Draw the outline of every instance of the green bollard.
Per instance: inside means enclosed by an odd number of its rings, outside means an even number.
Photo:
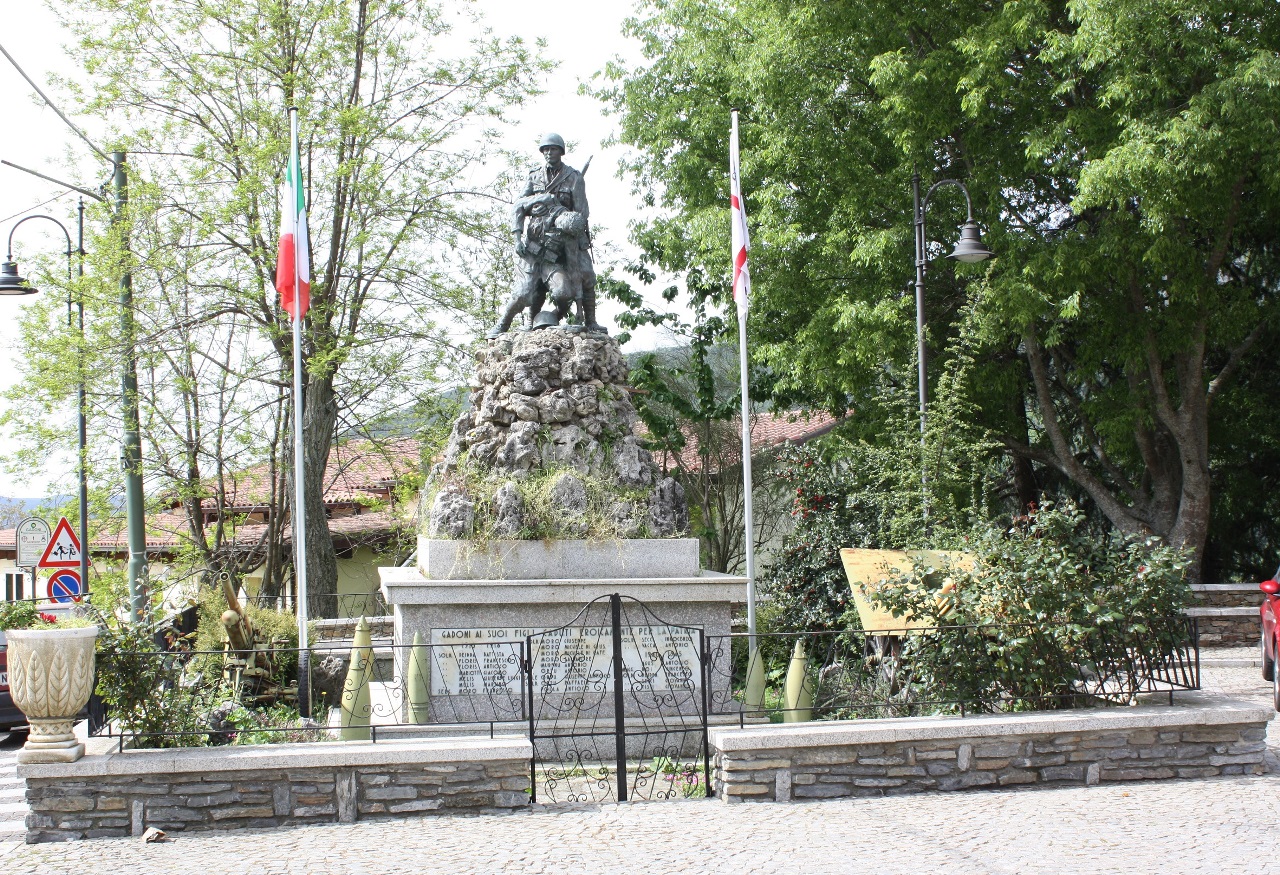
[[[785,711],[783,717],[783,723],[807,722],[812,720],[813,691],[808,675],[808,661],[803,640],[797,640],[789,665],[785,681],[784,692]]]
[[[408,654],[409,661],[407,677],[408,720],[413,723],[424,724],[429,721],[428,663],[429,657],[428,649],[422,641],[421,633],[415,631],[412,644]]]
[[[750,655],[745,685],[744,700],[744,710],[748,716],[758,716],[764,709],[764,703],[766,692],[766,673],[759,647],[752,647]]]
[[[366,618],[362,616],[356,625],[348,672],[345,679],[341,699],[341,724],[340,739],[345,740],[369,740],[371,736],[369,725],[371,721],[370,682],[373,670],[373,653],[370,627]]]

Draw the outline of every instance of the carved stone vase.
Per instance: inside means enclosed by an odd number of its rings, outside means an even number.
[[[80,628],[7,631],[9,681],[12,698],[28,719],[30,727],[28,739],[17,755],[18,763],[41,763],[74,762],[83,756],[85,748],[76,738],[73,730],[76,717],[88,702],[93,686],[95,674],[95,642],[99,628],[91,626]]]

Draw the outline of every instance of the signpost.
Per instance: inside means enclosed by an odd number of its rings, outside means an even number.
[[[17,559],[15,564],[22,568],[32,569],[38,566],[51,540],[51,529],[47,522],[40,518],[31,517],[22,520],[18,526],[17,545]]]
[[[36,595],[36,569],[51,540],[51,531],[47,522],[40,518],[30,517],[20,521],[17,531],[16,554],[16,566],[29,572],[31,581],[30,595],[33,599]]]

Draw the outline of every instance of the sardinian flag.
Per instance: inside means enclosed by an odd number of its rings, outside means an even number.
[[[732,270],[732,285],[734,299],[737,305],[740,318],[744,318],[747,312],[750,289],[750,280],[747,262],[750,243],[741,191],[739,164],[738,123],[738,113],[735,109],[732,113],[732,122],[730,148],[731,202],[732,229],[731,238]]]
[[[309,308],[309,247],[304,190],[301,177],[296,119],[296,110],[291,110],[291,145],[285,179],[280,189],[281,218],[276,275],[276,284],[282,308],[296,321],[300,321]],[[295,293],[298,304],[295,314]]]

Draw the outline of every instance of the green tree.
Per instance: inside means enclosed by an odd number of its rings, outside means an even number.
[[[717,287],[698,271],[691,271],[684,280],[692,304],[691,320],[674,311],[661,311],[646,307],[643,298],[628,285],[612,277],[603,284],[606,292],[629,307],[617,318],[624,331],[619,340],[625,343],[628,331],[642,325],[660,326],[673,334],[679,345],[637,356],[631,374],[637,412],[647,429],[646,446],[655,453],[660,464],[681,481],[689,501],[693,531],[700,538],[704,568],[732,574],[744,570],[746,558],[741,419],[740,368],[737,349],[727,344],[728,332],[723,319],[706,311]],[[753,457],[753,543],[764,546],[774,539],[785,521],[786,503],[769,472],[771,459],[764,453]],[[678,286],[670,286],[661,293],[668,304],[674,304],[679,292]],[[641,266],[632,268],[644,283],[656,278]],[[751,412],[753,426],[759,409]]]
[[[1193,552],[1197,577],[1211,521],[1213,427],[1224,392],[1273,329],[1277,276],[1274,240],[1280,159],[1280,8],[1263,0],[1023,0],[985,4],[945,2],[919,7],[874,0],[793,0],[789,2],[654,0],[628,25],[648,59],[634,69],[613,66],[601,95],[619,113],[622,140],[637,148],[631,170],[663,215],[638,227],[635,237],[656,264],[678,272],[697,266],[716,276],[728,271],[727,140],[729,107],[742,107],[744,188],[754,227],[752,338],[776,399],[801,398],[836,409],[874,405],[878,386],[910,380],[914,301],[901,291],[912,270],[911,173],[964,180],[999,258],[982,266],[935,269],[928,282],[929,339],[934,363],[946,358],[966,298],[975,311],[964,323],[975,345],[970,380],[976,415],[1013,460],[1070,483],[1124,533],[1154,533]],[[930,207],[929,228],[951,229],[964,218],[962,199],[944,188]]]
[[[473,14],[418,0],[186,0],[174,3],[59,2],[87,76],[83,86],[66,84],[84,113],[102,118],[112,130],[111,142],[129,150],[134,181],[130,217],[132,251],[126,255],[119,239],[95,240],[101,306],[92,308],[88,357],[105,372],[120,349],[106,290],[127,262],[132,268],[137,299],[147,473],[161,474],[170,493],[194,510],[202,499],[230,494],[232,472],[254,462],[271,462],[271,505],[285,507],[291,473],[287,392],[292,379],[290,328],[273,288],[279,206],[276,192],[289,142],[287,107],[298,107],[311,230],[312,306],[304,325],[307,557],[314,616],[336,588],[336,561],[321,502],[328,455],[337,433],[362,431],[366,422],[426,405],[462,355],[454,335],[479,327],[485,314],[465,266],[498,236],[504,209],[493,193],[505,187],[472,184],[481,163],[501,156],[496,145],[501,114],[533,93],[545,67],[520,39],[498,40]],[[47,318],[34,311],[28,326],[34,368],[51,375],[74,371],[49,337]],[[198,513],[190,513],[190,538],[199,551],[215,550],[223,539],[224,519],[207,532]],[[103,386],[98,429],[110,430],[109,384]],[[71,387],[64,379],[39,384],[48,402]]]

